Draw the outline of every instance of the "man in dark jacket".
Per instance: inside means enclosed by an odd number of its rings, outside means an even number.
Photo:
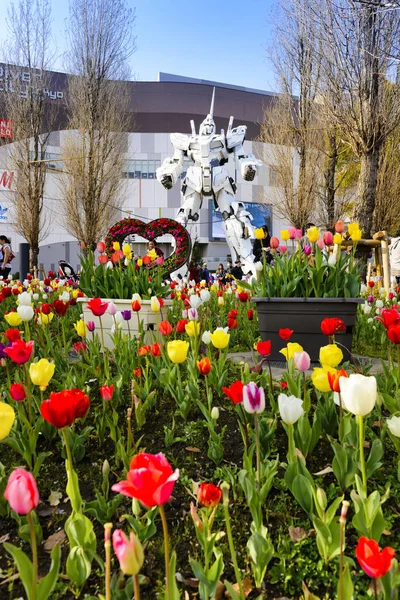
[[[238,260],[235,262],[235,266],[232,269],[231,273],[233,277],[238,280],[242,280],[244,274],[242,269],[241,266],[241,262],[242,261]]]

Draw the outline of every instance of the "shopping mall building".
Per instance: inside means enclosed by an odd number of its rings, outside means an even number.
[[[160,73],[157,82],[129,82],[132,132],[127,132],[125,167],[121,175],[124,180],[121,189],[121,210],[116,211],[116,221],[127,216],[139,218],[146,222],[161,217],[174,218],[180,205],[180,182],[167,192],[156,179],[156,170],[173,151],[169,135],[173,132],[190,133],[190,119],[194,120],[197,129],[209,110],[213,87],[216,87],[214,116],[217,128],[226,130],[230,115],[235,117],[234,125],[247,125],[247,135],[243,150],[263,160],[264,166],[260,168],[253,182],[244,182],[239,171],[232,165],[230,174],[237,183],[237,199],[245,203],[254,218],[253,225],[260,226],[267,222],[276,235],[287,223],[280,218],[276,206],[279,201],[279,191],[275,185],[275,172],[269,158],[268,146],[257,141],[263,116],[274,95],[263,91]],[[60,206],[61,191],[60,174],[63,168],[61,157],[66,125],[65,111],[61,110],[56,130],[51,132],[46,156],[47,174],[44,199],[47,233],[40,246],[39,264],[46,269],[55,268],[59,259],[65,259],[77,268],[79,250],[78,243],[64,228]],[[13,181],[19,176],[12,168],[9,158],[10,141],[7,137],[7,115],[0,115],[0,187],[0,232],[9,236],[16,251],[23,240],[14,230],[11,197],[13,193]],[[224,238],[220,216],[209,199],[205,199],[201,210],[197,232],[201,253],[212,270],[220,262],[226,263],[230,252]],[[49,103],[64,105],[68,89],[68,75],[54,72],[47,94]],[[12,85],[14,77],[24,78],[24,69],[8,68],[0,65],[0,93],[14,93]],[[145,251],[145,241],[138,238],[130,242],[137,244],[136,251],[141,254]],[[168,254],[170,246],[168,238],[156,241]]]

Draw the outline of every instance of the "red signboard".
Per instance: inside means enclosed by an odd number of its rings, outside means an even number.
[[[0,138],[6,138],[11,139],[12,137],[12,120],[0,119]]]

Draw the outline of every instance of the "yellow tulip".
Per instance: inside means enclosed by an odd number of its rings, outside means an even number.
[[[320,348],[319,357],[320,363],[324,366],[334,367],[338,366],[341,361],[342,363],[343,357],[343,353],[341,349],[335,344],[329,344]]]
[[[153,249],[149,251],[148,250],[147,255],[150,259],[151,257],[151,260],[156,260],[158,256],[156,251],[154,250],[156,249]]]
[[[30,365],[29,371],[31,380],[33,384],[39,386],[41,391],[45,391],[50,381],[54,374],[55,368],[55,364],[50,362],[46,359],[42,358],[37,362]]]
[[[303,348],[300,344],[296,343],[289,342],[286,347],[280,350],[279,352],[285,356],[286,360],[288,360],[293,357],[296,352],[302,352]]]
[[[189,337],[194,337],[199,335],[200,331],[200,323],[199,323],[195,321],[188,321],[190,322],[185,325],[185,330]]]
[[[219,306],[223,306],[225,302],[223,297],[221,296],[219,296],[218,299],[218,304]]]
[[[281,230],[280,233],[281,239],[284,241],[288,241],[290,238],[290,234],[288,230]]]
[[[211,334],[210,335],[211,341],[214,347],[218,349],[223,349],[227,347],[229,343],[230,339],[230,334],[226,333],[224,329],[222,328],[218,328]]]
[[[54,317],[54,313],[50,312],[49,314],[45,314],[41,312],[40,315],[40,324],[45,325],[46,325],[51,322]]]
[[[158,300],[156,296],[152,296],[151,299],[150,303],[150,307],[153,312],[159,312],[160,310],[160,305]]]
[[[167,347],[167,353],[170,359],[173,363],[178,364],[182,363],[186,360],[189,347],[189,342],[180,340],[176,340],[168,342]]]
[[[327,372],[334,373],[337,371],[333,368],[328,366],[323,366],[322,368],[318,367],[314,368],[311,376],[314,387],[318,390],[322,392],[330,392],[331,388],[328,379]]]
[[[80,337],[86,337],[88,330],[86,323],[81,319],[75,324],[74,323],[74,327],[77,333]]]
[[[16,327],[20,325],[22,321],[21,317],[20,316],[17,312],[11,312],[5,315],[4,316],[4,317],[8,324],[12,327]]]
[[[357,223],[349,223],[348,226],[348,231],[349,235],[353,238],[353,233],[360,231],[359,224]]]
[[[314,243],[319,239],[320,229],[315,226],[311,227],[307,230],[307,236],[310,242],[313,243]]]
[[[130,245],[126,243],[126,244],[123,245],[123,253],[125,257],[127,257],[131,256],[131,252],[132,253]]]
[[[114,251],[116,251],[120,250],[120,243],[116,241],[114,242],[113,243],[113,247]]]
[[[79,291],[78,289],[74,289],[76,290],[72,290],[71,295],[72,293],[72,297],[76,299],[77,297],[78,299]]]
[[[9,434],[15,420],[15,412],[13,408],[9,405],[3,402],[0,402],[0,440],[5,439]]]
[[[342,242],[342,237],[340,233],[336,233],[333,238],[334,244],[340,245]]]
[[[254,230],[254,234],[256,239],[260,240],[265,239],[265,233],[263,229],[264,228],[258,228]]]
[[[140,268],[143,264],[143,262],[142,258],[138,258],[137,260],[137,264]]]
[[[351,238],[353,241],[357,241],[361,240],[362,235],[362,231],[359,229],[355,229],[357,230],[354,230],[351,236]]]

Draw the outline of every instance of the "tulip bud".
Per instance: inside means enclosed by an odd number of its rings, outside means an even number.
[[[39,503],[39,495],[35,479],[31,473],[21,468],[17,468],[10,475],[4,495],[9,503],[12,510],[13,510],[20,515],[25,515],[35,509]]]
[[[119,561],[121,570],[126,575],[137,575],[143,565],[144,557],[143,548],[137,536],[132,531],[130,534],[129,540],[121,530],[117,529],[113,534],[112,539],[114,551]]]
[[[215,420],[218,420],[219,416],[219,408],[214,406],[211,411],[211,418]]]
[[[322,510],[324,512],[327,506],[327,499],[325,491],[321,488],[318,488],[317,491],[317,499],[318,503]]]

